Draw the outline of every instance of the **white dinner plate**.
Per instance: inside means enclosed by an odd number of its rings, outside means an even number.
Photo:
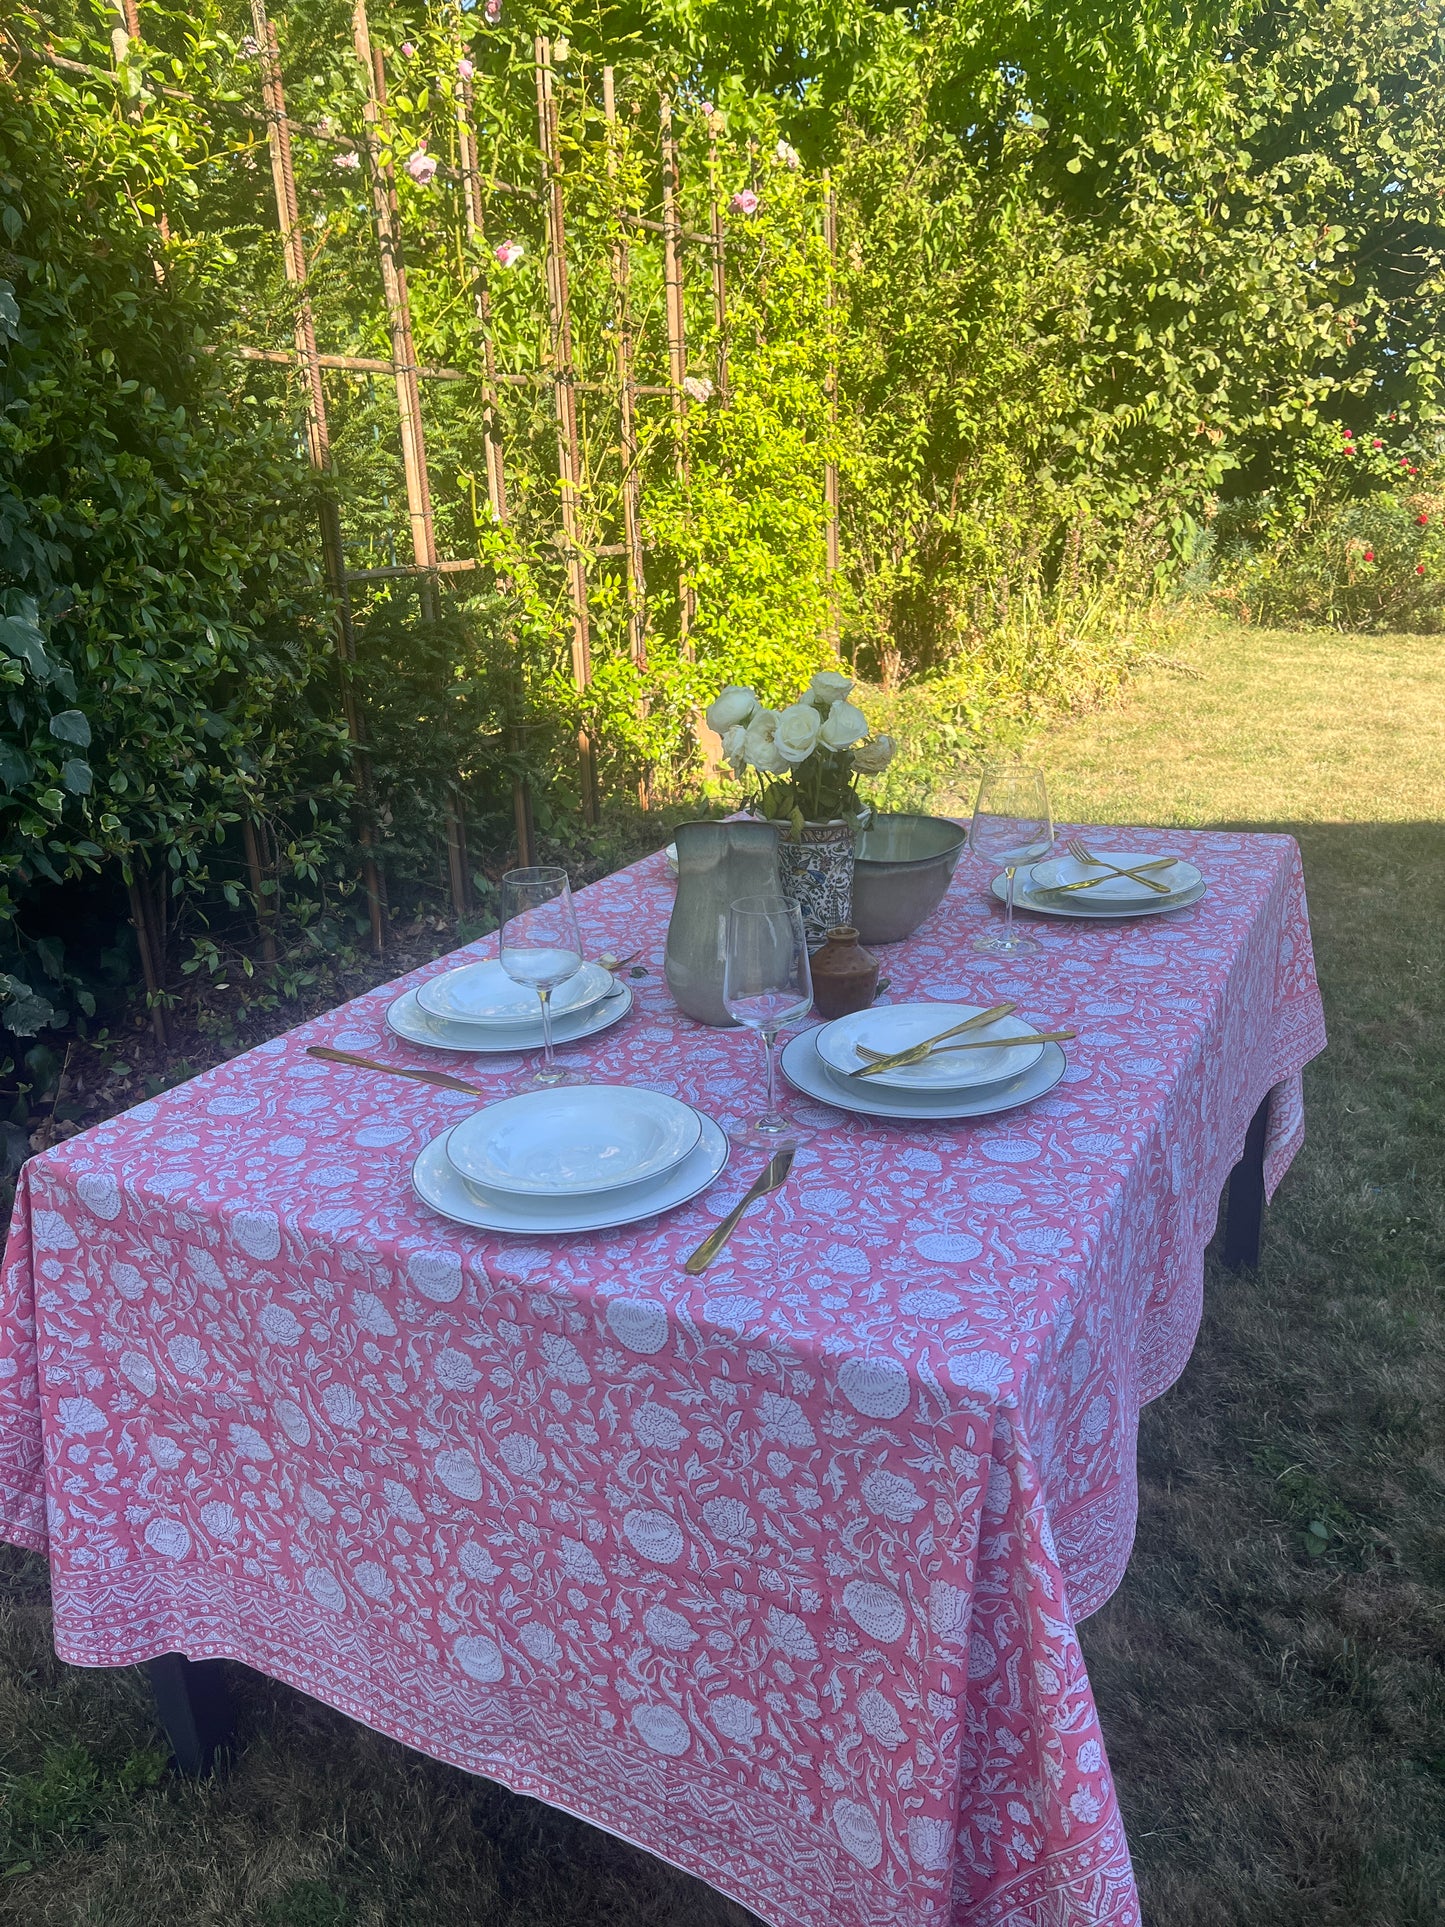
[[[1196,903],[1206,894],[1207,884],[1203,879],[1189,889],[1167,897],[1157,896],[1135,903],[1084,907],[1078,899],[1095,895],[1094,891],[1064,895],[1034,894],[1030,887],[1027,873],[1021,870],[1015,878],[1015,908],[1042,915],[1085,920],[1104,921],[1162,914],[1184,909]],[[1007,898],[1007,878],[1001,873],[992,880],[992,893],[1002,903]]]
[[[670,1096],[644,1088],[612,1085],[578,1085],[539,1089],[500,1100],[460,1123],[449,1136],[448,1156],[459,1174],[470,1183],[513,1197],[555,1197],[593,1194],[658,1178],[680,1162],[697,1146],[701,1133],[701,1117],[691,1107]]]
[[[1063,1076],[1068,1061],[1057,1044],[1042,1046],[1039,1061],[1023,1074],[980,1091],[927,1094],[873,1088],[877,1080],[869,1079],[857,1087],[851,1079],[836,1076],[816,1051],[817,1028],[796,1035],[782,1051],[781,1066],[791,1085],[808,1096],[847,1111],[879,1117],[941,1122],[993,1115],[1025,1104],[1053,1089]]]
[[[472,1188],[451,1165],[447,1147],[451,1131],[430,1142],[417,1157],[412,1170],[412,1185],[420,1200],[454,1222],[480,1229],[517,1233],[527,1236],[589,1232],[632,1224],[687,1202],[711,1185],[727,1164],[731,1146],[725,1132],[709,1117],[702,1115],[699,1143],[690,1154],[661,1177],[623,1190],[577,1197],[554,1196],[541,1198],[491,1195]]]
[[[1105,877],[1086,890],[1070,891],[1067,896],[1084,901],[1085,906],[1131,907],[1163,900],[1163,893],[1127,876]],[[1033,864],[1028,873],[1029,888],[1035,895],[1102,876],[1098,865],[1086,865],[1069,854]],[[1192,864],[1178,859],[1166,869],[1145,872],[1166,887],[1169,896],[1180,896],[1203,881],[1201,872]],[[1159,859],[1146,853],[1103,851],[1094,852],[1105,865],[1135,869]]]
[[[540,1015],[526,1025],[511,1026],[462,1024],[429,1015],[419,1004],[415,990],[407,991],[387,1008],[386,1021],[393,1033],[410,1042],[428,1048],[479,1054],[536,1051],[543,1046]],[[580,1012],[554,1018],[553,1043],[560,1047],[601,1033],[621,1020],[633,1007],[633,994],[626,984],[619,981],[613,994]]]
[[[487,959],[463,966],[420,984],[416,994],[421,1008],[431,1016],[474,1025],[516,1025],[540,1022],[538,992],[509,978],[497,959]],[[577,1013],[594,1005],[610,993],[614,981],[612,973],[596,962],[584,962],[576,973],[553,991],[551,1001],[554,1015]]]
[[[857,1071],[864,1062],[855,1048],[861,1043],[884,1053],[905,1050],[983,1011],[987,1006],[935,1003],[874,1007],[828,1023],[816,1031],[816,1050],[830,1069],[844,1076]],[[936,1092],[977,1088],[1022,1074],[1040,1059],[1044,1047],[1040,1043],[1008,1047],[1002,1041],[997,1049],[942,1050],[916,1064],[873,1075],[864,1082],[903,1090]],[[980,1030],[964,1034],[969,1038],[1031,1036],[1037,1027],[1015,1016],[1004,1016]]]

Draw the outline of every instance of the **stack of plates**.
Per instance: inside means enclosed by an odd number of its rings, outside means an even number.
[[[915,1064],[860,1079],[854,1074],[865,1062],[856,1049],[860,1043],[883,1053],[900,1052],[980,1013],[982,1006],[930,1003],[873,1008],[799,1034],[784,1048],[782,1070],[797,1090],[839,1108],[881,1117],[941,1120],[985,1116],[1024,1104],[1052,1089],[1064,1074],[1066,1059],[1058,1044],[1009,1044],[1009,1038],[1032,1035],[1036,1027],[1014,1016],[1001,1018],[956,1040],[996,1039],[996,1048],[936,1052]]]
[[[541,1048],[542,1032],[539,1001],[535,991],[510,979],[496,959],[470,964],[429,980],[400,997],[387,1011],[388,1027],[407,1041],[432,1048],[480,1053],[518,1052]],[[600,964],[585,961],[577,973],[552,993],[554,1043],[561,1045],[595,1035],[619,1021],[632,1008],[632,991]]]
[[[532,1235],[596,1230],[632,1223],[687,1201],[712,1183],[728,1161],[729,1141],[713,1120],[675,1099],[649,1090],[615,1086],[574,1086],[528,1092],[491,1105],[424,1147],[413,1168],[413,1186],[421,1200],[457,1222],[480,1228]]]
[[[1167,886],[1167,895],[1127,877],[1108,877],[1086,889],[1060,893],[1061,886],[1100,876],[1099,865],[1084,865],[1069,855],[1039,863],[1015,875],[1015,906],[1042,914],[1100,920],[1158,914],[1191,906],[1205,894],[1206,884],[1202,873],[1190,863],[1176,860],[1170,867],[1148,872],[1155,880]],[[1098,851],[1100,862],[1120,868],[1134,868],[1158,861],[1156,853]],[[1003,902],[1007,896],[1007,879],[1002,874],[993,880],[993,894]]]

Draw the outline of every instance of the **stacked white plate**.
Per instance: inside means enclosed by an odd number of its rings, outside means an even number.
[[[1000,1018],[948,1042],[988,1041],[991,1048],[935,1051],[917,1063],[864,1077],[855,1074],[867,1063],[857,1046],[888,1054],[902,1051],[982,1013],[983,1006],[930,1003],[871,1008],[795,1036],[782,1053],[782,1069],[792,1084],[807,1095],[843,1109],[881,1117],[946,1120],[990,1115],[1028,1102],[1055,1087],[1067,1066],[1058,1044],[1010,1044],[1010,1039],[1033,1035],[1037,1027],[1014,1016]]]
[[[591,1231],[632,1223],[683,1203],[710,1185],[728,1162],[728,1138],[712,1119],[665,1094],[633,1087],[582,1085],[530,1091],[489,1106],[425,1146],[413,1168],[413,1185],[420,1199],[452,1220],[479,1228],[531,1235]]]
[[[539,1000],[536,991],[509,978],[496,959],[466,965],[426,981],[394,1002],[387,1011],[388,1028],[408,1041],[430,1048],[478,1053],[522,1052],[542,1048],[542,1031]],[[632,991],[600,964],[585,961],[577,973],[552,992],[553,1038],[557,1045],[578,1041],[610,1028],[632,1008]]]
[[[1166,888],[1161,892],[1129,876],[1104,876],[1101,864],[1125,871],[1160,862],[1156,853],[1097,851],[1098,864],[1085,864],[1070,856],[1053,858],[1016,873],[1015,906],[1045,915],[1101,920],[1159,914],[1188,907],[1205,895],[1206,879],[1194,865],[1178,859],[1165,868],[1150,869],[1147,874]],[[1007,879],[1002,874],[994,879],[992,892],[1001,902],[1007,898]],[[1088,889],[1064,890],[1062,886],[1090,881]]]

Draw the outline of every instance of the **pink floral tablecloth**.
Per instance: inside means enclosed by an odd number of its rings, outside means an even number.
[[[306,1058],[317,1041],[418,1065],[440,1061],[389,1036],[379,990],[90,1131],[24,1166],[0,1293],[0,1535],[49,1555],[58,1652],[79,1665],[124,1665],[166,1651],[237,1658],[423,1750],[580,1814],[700,1875],[780,1927],[1117,1927],[1139,1920],[1130,1862],[1074,1625],[1119,1583],[1133,1538],[1137,1413],[1183,1369],[1198,1324],[1203,1251],[1252,1113],[1273,1090],[1267,1173],[1276,1182],[1302,1137],[1300,1068],[1324,1043],[1298,852],[1287,836],[1129,832],[1130,847],[1183,849],[1211,880],[1201,904],[1153,922],[1038,924],[1043,954],[1004,965],[967,947],[994,908],[972,861],[920,935],[886,953],[894,1000],[1017,998],[1027,1017],[1079,1029],[1064,1083],[1024,1111],[951,1126],[871,1122],[794,1099],[807,1139],[787,1190],[753,1213],[703,1278],[687,1277],[680,1260],[738,1196],[757,1160],[739,1158],[708,1198],[623,1232],[531,1242],[463,1230],[433,1215],[410,1193],[410,1161],[470,1100]],[[660,854],[582,893],[579,910],[591,946],[645,952],[633,1015],[571,1054],[599,1081],[644,1083],[737,1118],[757,1100],[755,1040],[681,1018],[659,975],[672,889]],[[472,1060],[471,1075],[500,1093],[516,1080],[517,1060]]]

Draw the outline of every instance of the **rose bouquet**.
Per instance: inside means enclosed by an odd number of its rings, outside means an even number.
[[[765,708],[751,689],[731,685],[724,688],[705,714],[708,725],[720,735],[723,753],[735,775],[746,782],[750,771],[757,789],[748,801],[765,820],[790,822],[796,837],[807,823],[856,820],[866,808],[856,789],[856,777],[881,773],[893,759],[894,745],[888,735],[870,737],[867,718],[848,698],[855,684],[837,671],[818,671],[801,699],[780,710]]]

